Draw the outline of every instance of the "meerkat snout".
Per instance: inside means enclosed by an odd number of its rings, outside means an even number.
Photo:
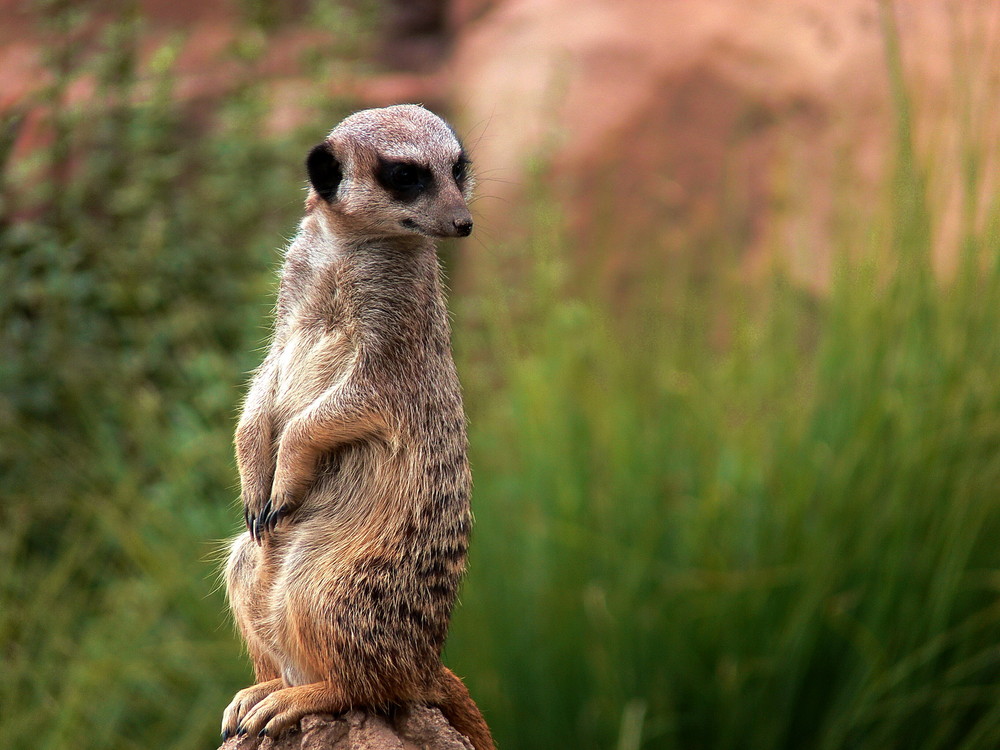
[[[453,129],[438,116],[417,105],[398,105],[386,108],[366,110],[350,116],[334,129],[325,141],[312,149],[306,163],[312,194],[310,209],[326,216],[340,231],[358,238],[415,235],[435,238],[469,236],[474,223],[468,205],[473,187],[469,158]]]
[[[471,216],[467,218],[455,219],[453,222],[458,236],[463,237],[470,235],[473,227]]]

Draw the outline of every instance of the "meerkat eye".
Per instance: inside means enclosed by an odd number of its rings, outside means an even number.
[[[422,166],[406,162],[381,162],[377,172],[377,178],[382,185],[399,200],[406,201],[414,200],[421,193],[431,186],[432,180],[430,170]]]
[[[419,187],[420,181],[417,169],[409,165],[399,165],[391,170],[390,175],[390,180],[394,187],[398,189],[405,189]]]
[[[452,174],[455,181],[460,184],[466,180],[468,166],[470,162],[463,152],[459,157],[452,169]]]

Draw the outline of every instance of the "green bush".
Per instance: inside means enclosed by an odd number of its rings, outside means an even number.
[[[5,660],[0,675],[0,744],[6,747],[210,747],[227,700],[247,679],[246,663],[228,620],[216,573],[219,542],[240,524],[231,439],[242,387],[266,337],[278,247],[293,230],[301,208],[302,166],[288,154],[305,154],[317,134],[276,138],[260,132],[267,104],[256,84],[236,85],[209,112],[191,116],[203,104],[176,99],[172,69],[177,42],[167,42],[146,65],[138,59],[141,24],[131,15],[105,25],[66,9],[52,21],[67,41],[51,52],[52,85],[28,103],[49,142],[28,159],[3,159],[4,200],[0,217],[0,466],[4,496],[0,518],[0,636]],[[93,95],[83,104],[69,104],[69,88],[88,75],[97,84]],[[6,152],[29,119],[14,117],[7,124]],[[91,39],[72,35],[80,27],[92,29]]]

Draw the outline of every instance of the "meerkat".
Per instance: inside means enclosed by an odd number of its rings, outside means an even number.
[[[338,713],[356,707],[380,708],[416,703],[435,705],[477,750],[495,748],[488,727],[461,680],[442,664],[440,656],[466,558],[471,521],[466,425],[435,245],[436,238],[469,236],[474,225],[468,207],[473,185],[469,159],[451,126],[416,104],[361,111],[346,118],[306,158],[309,187],[305,215],[282,265],[271,348],[253,378],[235,436],[246,531],[233,542],[224,574],[230,605],[254,666],[257,684],[238,692],[223,715],[223,739],[235,735],[273,736],[314,712]]]

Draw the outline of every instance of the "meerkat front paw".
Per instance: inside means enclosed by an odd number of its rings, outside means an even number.
[[[273,515],[273,504],[267,491],[262,492],[255,492],[251,495],[245,492],[243,496],[244,512],[244,522],[254,541],[260,544],[263,538],[264,533],[268,530],[266,520]]]
[[[313,482],[316,468],[316,460],[313,454],[306,450],[289,448],[286,441],[279,450],[269,497],[258,515],[252,518],[251,534],[259,543],[265,534],[273,532],[279,523],[298,508],[304,496]]]
[[[243,483],[241,497],[244,509],[244,521],[247,529],[255,541],[261,543],[261,535],[265,529],[262,519],[271,512],[270,494],[273,483],[274,469],[272,465],[269,471],[261,471],[258,475],[245,477]]]
[[[261,514],[255,521],[251,533],[259,542],[265,534],[273,532],[281,520],[289,515],[298,507],[297,503],[286,493],[280,496],[275,496],[268,500]]]
[[[244,520],[248,530],[256,541],[260,541],[257,533],[258,521],[269,499],[276,468],[273,450],[271,424],[264,412],[259,411],[243,418],[237,429],[235,440],[237,460],[240,469],[241,485],[241,497],[244,508]],[[252,390],[251,396],[256,391],[256,401],[261,402],[260,387]]]

